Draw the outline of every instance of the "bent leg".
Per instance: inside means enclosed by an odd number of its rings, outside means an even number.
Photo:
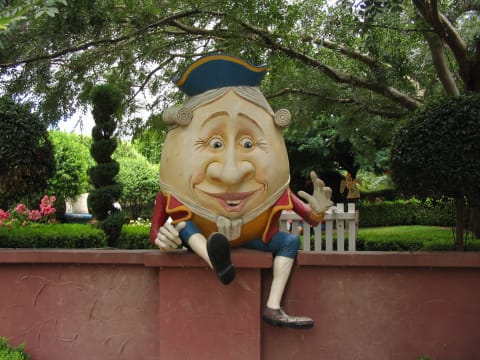
[[[207,246],[207,239],[200,232],[195,224],[191,221],[187,221],[185,228],[180,231],[180,237],[185,245],[189,247],[205,261],[213,269],[212,264],[208,255]]]
[[[203,234],[201,234],[196,225],[191,221],[187,221],[184,229],[180,232],[180,236],[183,242],[202,258],[211,268],[215,270],[217,276],[222,283],[226,285],[235,279],[235,270],[230,258],[230,244],[227,238],[223,235],[219,233],[212,233],[207,240]]]

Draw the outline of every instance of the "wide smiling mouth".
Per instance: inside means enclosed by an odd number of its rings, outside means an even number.
[[[250,198],[254,193],[258,191],[258,189],[256,190],[245,192],[232,192],[212,193],[203,191],[199,189],[201,191],[205,194],[217,200],[224,209],[229,212],[238,212],[242,210],[248,198]]]

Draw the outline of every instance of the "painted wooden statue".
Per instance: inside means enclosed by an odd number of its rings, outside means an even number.
[[[313,322],[311,318],[287,315],[279,306],[300,244],[298,236],[279,231],[279,219],[282,210],[293,210],[312,226],[316,226],[323,218],[324,213],[331,205],[331,191],[312,171],[311,178],[315,188],[312,195],[302,191],[297,194],[307,202],[302,201],[289,190],[289,165],[282,129],[290,122],[290,113],[283,109],[274,113],[258,86],[267,71],[266,66],[254,66],[236,57],[220,54],[211,54],[192,63],[174,82],[187,96],[183,106],[169,108],[162,114],[169,131],[162,151],[160,167],[160,191],[156,199],[150,236],[152,242],[165,252],[184,246],[198,254],[214,271],[222,284],[228,284],[235,279],[235,269],[230,257],[231,247],[244,247],[273,253],[273,279],[267,303],[262,314],[263,320],[273,326],[303,328],[312,328]]]

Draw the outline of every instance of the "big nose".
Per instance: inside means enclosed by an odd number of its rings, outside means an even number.
[[[254,167],[250,161],[239,159],[236,150],[231,148],[225,152],[225,156],[221,159],[210,164],[207,169],[207,176],[211,181],[228,185],[233,185],[238,184],[250,178],[254,173]]]

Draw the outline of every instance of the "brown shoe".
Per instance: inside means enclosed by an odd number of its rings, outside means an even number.
[[[282,309],[271,309],[266,306],[263,312],[262,319],[267,323],[273,326],[282,327],[286,327],[300,329],[308,329],[312,328],[314,324],[313,320],[307,317],[302,317],[290,316],[285,313]]]

